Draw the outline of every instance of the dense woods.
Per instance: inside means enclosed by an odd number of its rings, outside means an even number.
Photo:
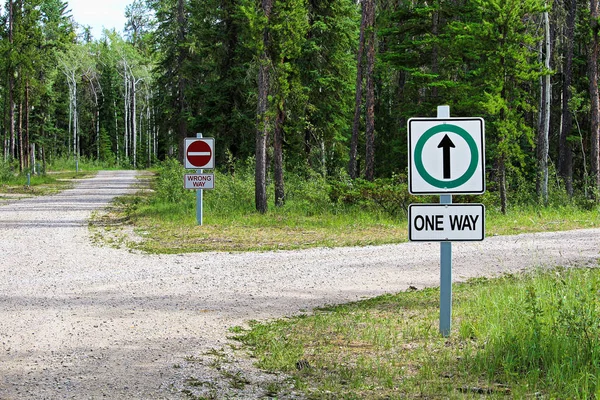
[[[506,211],[513,193],[528,191],[543,205],[552,189],[593,202],[600,198],[600,111],[598,85],[599,25],[598,0],[411,0],[136,0],[127,6],[125,34],[107,31],[98,39],[72,19],[65,0],[7,0],[2,7],[0,82],[2,115],[0,129],[3,146],[3,164],[20,173],[44,168],[51,160],[85,158],[123,167],[142,168],[169,157],[181,157],[183,139],[200,133],[216,138],[217,167],[232,174],[241,162],[255,165],[256,209],[265,213],[270,195],[276,206],[286,202],[286,174],[333,179],[391,179],[405,183],[407,170],[406,121],[412,117],[435,116],[437,105],[450,104],[452,116],[483,117],[486,121],[488,191],[498,196],[502,211]],[[272,181],[274,193],[266,192]]]

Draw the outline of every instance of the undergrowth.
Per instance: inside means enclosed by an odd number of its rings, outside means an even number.
[[[456,323],[450,338],[443,338],[436,332],[440,290],[432,289],[388,295],[360,302],[316,310],[314,314],[263,324],[253,324],[250,330],[239,334],[236,338],[251,348],[259,367],[272,371],[282,371],[294,377],[297,387],[314,399],[342,398],[347,399],[456,398],[530,398],[591,399],[600,396],[600,271],[596,269],[557,269],[521,275],[511,275],[496,279],[477,279],[465,284],[455,285],[454,319]]]

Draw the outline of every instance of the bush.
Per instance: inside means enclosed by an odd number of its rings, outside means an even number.
[[[211,190],[205,191],[204,200],[206,209],[215,215],[238,215],[254,211],[254,180],[253,169],[249,162],[235,166],[235,173],[221,173],[215,169],[215,190]]]
[[[170,158],[160,163],[157,168],[157,178],[154,186],[155,194],[151,202],[156,203],[182,204],[193,200],[193,194],[191,190],[184,189],[183,184],[183,177],[185,173],[185,170],[178,160]]]
[[[422,202],[423,197],[418,198],[409,194],[407,183],[398,181],[400,180],[396,177],[389,179],[377,179],[372,182],[360,179],[352,181],[345,181],[331,182],[329,197],[335,203],[361,207],[373,210],[380,210],[392,216],[397,217],[405,216],[408,210],[408,206],[412,203]]]
[[[12,180],[14,180],[15,176],[14,171],[10,163],[3,161],[0,160],[0,182],[6,183]]]

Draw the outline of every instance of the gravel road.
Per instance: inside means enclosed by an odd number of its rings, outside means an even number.
[[[209,350],[227,348],[228,327],[245,324],[250,319],[266,319],[294,314],[320,305],[344,302],[407,289],[410,285],[420,287],[437,285],[439,281],[439,244],[415,243],[358,248],[345,248],[236,254],[208,253],[177,255],[149,255],[95,245],[90,239],[87,221],[92,211],[103,207],[116,196],[133,191],[135,171],[109,171],[79,182],[75,188],[56,195],[22,200],[0,206],[0,399],[161,399],[184,398],[185,381],[193,376],[217,394],[219,376],[205,356]],[[600,229],[487,238],[484,242],[454,244],[454,281],[484,275],[494,275],[534,266],[597,264],[600,257]],[[263,379],[272,379],[252,370],[248,361],[232,361],[230,368],[240,368],[252,383],[232,398],[260,398]]]

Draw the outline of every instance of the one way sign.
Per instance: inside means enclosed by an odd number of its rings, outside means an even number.
[[[484,240],[485,232],[485,207],[481,204],[413,204],[409,206],[409,241],[479,241]]]
[[[409,191],[413,194],[481,194],[485,192],[485,155],[484,120],[480,118],[411,118],[408,122],[409,164]]]

